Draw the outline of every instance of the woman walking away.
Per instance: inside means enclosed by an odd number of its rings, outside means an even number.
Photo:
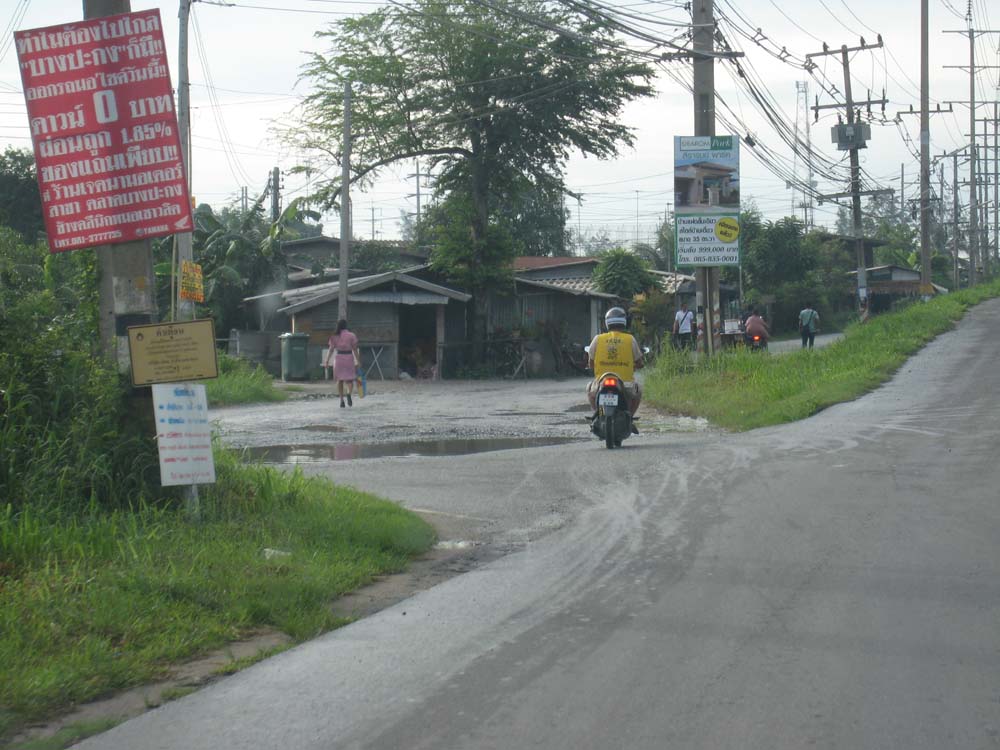
[[[802,348],[813,348],[815,335],[819,328],[819,315],[813,307],[811,302],[806,302],[804,309],[799,313],[799,330],[801,334]]]
[[[360,362],[357,336],[347,329],[347,321],[341,318],[337,325],[336,332],[329,339],[326,366],[330,366],[330,360],[333,359],[333,373],[337,384],[341,408],[345,407],[344,385],[347,384],[346,404],[353,407],[352,396],[353,387],[356,376],[356,364]]]

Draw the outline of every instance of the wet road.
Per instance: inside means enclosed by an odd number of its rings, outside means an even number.
[[[573,748],[845,748],[994,748],[1000,740],[1000,487],[997,343],[993,331],[1000,300],[973,309],[957,330],[936,340],[881,390],[796,424],[733,436],[709,430],[649,432],[612,454],[594,442],[438,458],[387,458],[311,465],[311,469],[414,505],[465,517],[471,531],[505,539],[513,553],[357,623],[288,652],[83,743],[84,748]],[[573,404],[552,383],[551,404]]]

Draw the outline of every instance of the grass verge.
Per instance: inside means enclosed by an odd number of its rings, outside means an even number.
[[[252,403],[281,401],[287,399],[287,394],[275,387],[273,377],[260,366],[251,364],[245,360],[219,353],[219,377],[205,382],[208,401],[210,405],[219,406]]]
[[[109,730],[121,722],[114,719],[104,719],[95,721],[83,722],[72,725],[60,730],[51,736],[27,741],[13,746],[9,750],[62,750],[80,742],[89,737]]]
[[[800,351],[779,356],[763,356],[740,349],[708,360],[693,361],[687,353],[668,351],[663,353],[645,380],[645,399],[650,404],[677,413],[703,417],[720,426],[737,431],[803,419],[831,405],[856,398],[889,379],[905,360],[936,336],[952,328],[970,306],[991,297],[1000,296],[1000,281],[942,296],[925,303],[915,303],[899,311],[874,317],[864,325],[854,324],[846,327],[843,339],[823,349]]]
[[[330,611],[330,602],[338,595],[355,589],[381,574],[401,570],[412,556],[427,550],[434,541],[434,530],[418,517],[392,503],[297,472],[288,474],[263,466],[242,464],[234,453],[220,450],[216,455],[218,483],[202,490],[203,519],[192,523],[176,508],[143,507],[70,516],[0,509],[0,736],[90,699],[164,676],[168,665],[218,647],[263,626],[277,628],[299,642],[342,624]]]

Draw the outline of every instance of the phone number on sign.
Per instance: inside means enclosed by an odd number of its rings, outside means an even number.
[[[683,253],[678,256],[678,263],[682,265],[739,265],[739,256],[735,254],[712,254],[708,255]]]

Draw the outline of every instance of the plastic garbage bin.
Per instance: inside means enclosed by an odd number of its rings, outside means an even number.
[[[286,333],[279,336],[281,344],[281,376],[283,381],[294,380],[304,380],[307,376],[307,352],[309,335],[304,333]]]

